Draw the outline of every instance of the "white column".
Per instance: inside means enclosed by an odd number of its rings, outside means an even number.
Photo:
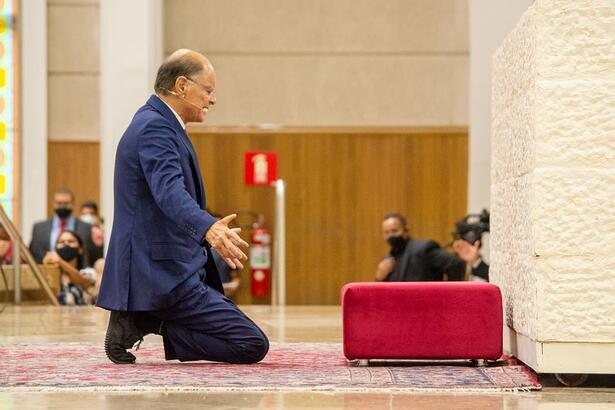
[[[615,11],[612,0],[536,0],[496,52],[493,62],[492,183],[492,263],[490,267],[490,280],[501,288],[504,300],[505,322],[510,332],[503,345],[538,373],[615,373],[615,201],[615,151],[612,146],[615,138],[615,54],[612,47],[615,34]]]
[[[274,254],[274,259],[272,305],[277,306],[286,306],[286,242],[285,235],[286,231],[285,202],[285,190],[286,184],[282,179],[278,179],[275,183],[276,198],[275,209]]]
[[[520,17],[534,1],[532,0],[470,0],[470,48],[471,52],[470,61],[470,121],[468,189],[468,211],[476,213],[490,204],[490,155],[491,101],[492,55],[502,42],[504,38],[515,26]]]
[[[21,134],[21,187],[20,192],[21,216],[19,228],[26,243],[31,240],[31,231],[33,223],[46,218],[47,208],[47,29],[46,18],[47,12],[45,0],[29,0],[20,2],[21,8],[20,14],[21,58]]]
[[[156,71],[162,59],[162,0],[105,0],[100,2],[101,74],[101,193],[102,213],[108,233],[110,233],[113,219],[113,178],[116,147],[120,138],[136,111],[153,92],[153,87]]]

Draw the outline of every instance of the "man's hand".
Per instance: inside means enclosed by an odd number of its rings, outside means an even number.
[[[462,260],[471,265],[473,265],[477,262],[480,257],[479,252],[479,242],[478,240],[471,244],[466,241],[462,239],[457,239],[459,240],[454,241],[452,246],[454,250]]]
[[[246,260],[248,256],[238,247],[248,248],[248,244],[237,235],[241,232],[241,228],[229,228],[228,224],[236,218],[237,214],[232,214],[215,222],[205,234],[205,239],[220,255],[232,269],[244,269],[240,260]]]
[[[388,275],[394,270],[395,264],[395,258],[388,256],[383,259],[378,265],[376,273],[376,280],[381,281],[385,280]]]

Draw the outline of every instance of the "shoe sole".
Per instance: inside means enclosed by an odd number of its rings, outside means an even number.
[[[118,345],[114,347],[109,338],[108,333],[105,338],[104,346],[106,355],[109,360],[116,364],[131,364],[135,363],[136,359],[134,355],[124,350]],[[117,355],[125,357],[118,357]]]

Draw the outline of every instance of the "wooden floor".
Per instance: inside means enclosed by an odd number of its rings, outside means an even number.
[[[541,376],[541,382],[546,386],[542,392],[494,394],[437,394],[303,393],[202,393],[0,393],[0,409],[128,409],[133,410],[146,409],[269,409],[514,409],[615,409],[615,383],[612,377],[602,376],[591,376],[587,387],[579,388],[559,388],[551,375]],[[107,312],[93,307],[69,307],[57,308],[42,306],[8,306],[0,316],[0,343],[33,342],[57,342],[68,341],[101,342],[101,349],[107,320]],[[247,306],[243,309],[260,325],[274,342],[341,342],[341,319],[339,306],[313,307],[294,306],[276,310],[266,306]],[[149,335],[145,340],[146,344],[161,343],[161,338]]]

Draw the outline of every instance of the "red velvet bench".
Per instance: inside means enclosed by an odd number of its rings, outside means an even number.
[[[502,354],[502,342],[503,322],[501,293],[497,286],[483,282],[383,282],[377,283],[351,283],[344,286],[341,292],[343,315],[343,332],[344,354],[348,360],[359,360],[362,365],[371,359],[416,359],[453,360],[457,359],[498,360]]]

